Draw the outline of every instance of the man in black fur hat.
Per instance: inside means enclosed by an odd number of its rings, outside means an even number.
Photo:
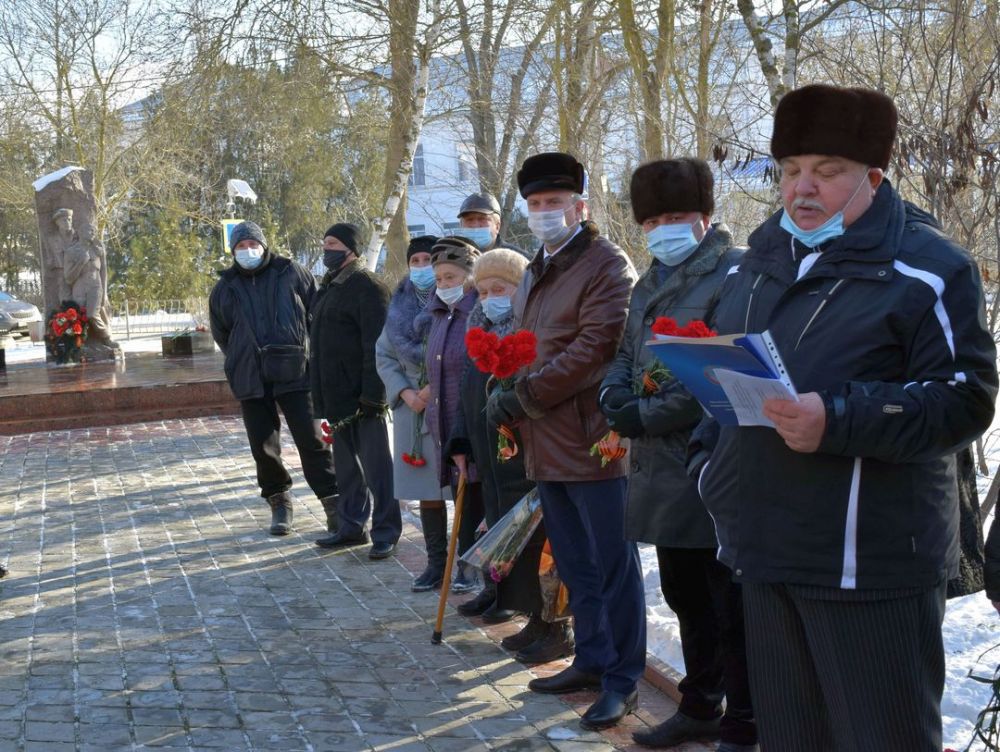
[[[560,574],[568,588],[575,621],[576,653],[572,666],[553,676],[530,681],[529,690],[544,693],[561,693],[592,689],[602,692],[580,721],[585,728],[596,729],[614,725],[637,707],[637,684],[645,665],[645,612],[641,570],[636,545],[625,540],[623,528],[627,465],[622,457],[603,463],[589,451],[610,429],[598,406],[599,385],[617,349],[624,330],[630,292],[637,275],[624,252],[601,235],[595,224],[583,220],[584,167],[569,153],[544,153],[527,158],[517,175],[519,190],[529,206],[528,225],[541,244],[514,297],[514,327],[532,330],[538,339],[537,360],[520,374],[512,389],[495,391],[487,404],[490,422],[520,427],[527,477],[537,482],[548,536]]]
[[[678,618],[686,674],[679,686],[682,697],[677,713],[657,726],[635,732],[633,738],[646,747],[671,748],[693,740],[721,739],[718,752],[755,752],[757,739],[747,677],[740,586],[732,582],[732,572],[716,558],[717,543],[714,525],[685,469],[684,450],[704,411],[676,379],[662,378],[656,389],[634,389],[657,361],[644,343],[653,338],[652,326],[657,317],[671,317],[682,327],[692,321],[711,319],[723,281],[742,255],[725,224],[710,222],[714,209],[714,181],[709,165],[699,158],[658,160],[640,166],[632,175],[630,195],[634,218],[641,225],[652,260],[648,269],[633,288],[625,336],[601,388],[600,405],[611,426],[630,441],[630,471],[624,533],[628,539],[656,545],[662,595]]]
[[[976,263],[941,231],[933,217],[902,200],[885,176],[896,132],[897,113],[891,99],[877,91],[814,85],[787,93],[776,109],[771,149],[781,168],[782,208],[750,236],[750,248],[722,290],[715,323],[720,334],[769,331],[799,392],[798,401],[772,400],[764,408],[774,427],[723,427],[708,464],[695,441],[691,465],[717,528],[720,558],[743,584],[751,686],[762,748],[769,750],[897,750],[939,752],[942,746],[941,709],[945,665],[941,634],[947,578],[957,573],[958,523],[955,454],[990,426],[997,389],[996,351],[985,322],[983,293]]]

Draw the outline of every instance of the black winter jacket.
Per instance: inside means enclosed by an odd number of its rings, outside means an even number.
[[[986,324],[983,293],[976,264],[921,211],[903,202],[889,182],[882,183],[869,210],[840,237],[830,242],[811,269],[798,281],[791,236],[779,227],[779,211],[750,236],[750,249],[724,285],[714,324],[721,334],[770,331],[799,393],[818,392],[826,404],[826,430],[817,453],[792,452],[772,428],[722,428],[711,461],[701,469],[699,488],[719,531],[720,557],[744,581],[801,583],[847,589],[930,587],[957,573],[958,511],[954,455],[991,425],[997,388],[996,351]]]
[[[310,332],[310,372],[315,414],[334,422],[352,416],[363,405],[375,408],[386,407],[385,387],[376,370],[375,357],[375,344],[384,327],[390,296],[388,288],[364,266],[359,258],[335,274],[329,273],[325,276],[310,309],[312,324]]]
[[[644,435],[630,440],[630,470],[625,525],[626,537],[631,540],[678,548],[716,548],[717,544],[713,523],[686,472],[684,460],[691,432],[704,414],[696,399],[675,379],[670,379],[654,396],[638,398]],[[744,251],[732,247],[732,237],[725,225],[717,225],[706,237],[694,254],[675,270],[661,285],[658,281],[665,268],[656,260],[633,288],[624,338],[601,386],[601,393],[612,387],[622,387],[632,391],[646,368],[657,360],[643,344],[652,338],[652,325],[658,316],[674,317],[680,325],[709,318],[729,269],[738,262]]]
[[[266,394],[261,374],[258,347],[270,344],[308,346],[308,310],[317,287],[311,273],[288,258],[272,255],[266,267],[252,275],[243,274],[235,264],[219,273],[220,278],[211,292],[209,304],[210,321],[213,338],[225,355],[224,371],[236,400],[260,398]],[[272,391],[274,395],[309,389],[308,372],[304,377],[295,381],[272,384]]]

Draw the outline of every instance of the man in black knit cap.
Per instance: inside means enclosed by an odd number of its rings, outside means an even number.
[[[322,548],[339,548],[365,543],[368,539],[365,528],[371,515],[371,560],[391,557],[402,530],[401,512],[393,491],[393,470],[385,417],[388,409],[385,388],[376,370],[375,345],[385,323],[390,294],[386,286],[366,268],[359,254],[359,230],[354,224],[338,223],[328,228],[323,241],[324,265],[328,268],[310,309],[312,323],[310,339],[311,381],[316,415],[324,417],[336,428],[333,434],[333,452],[340,488],[339,497],[323,500],[332,534],[315,542]]]
[[[272,510],[271,535],[287,535],[291,530],[293,514],[292,480],[281,461],[279,406],[298,449],[306,481],[325,505],[338,494],[331,453],[320,440],[314,424],[307,369],[308,310],[316,291],[313,275],[295,262],[270,252],[261,228],[251,221],[235,225],[229,239],[235,263],[222,273],[210,296],[209,308],[212,336],[225,355],[225,372],[235,398],[239,400],[261,491]]]

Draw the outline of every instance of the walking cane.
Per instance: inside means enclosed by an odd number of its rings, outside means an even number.
[[[447,559],[442,581],[435,627],[432,637],[432,644],[440,644],[442,639],[442,629],[444,614],[446,606],[451,576],[457,545],[457,540],[463,512],[464,498],[466,486],[466,477],[463,473],[460,477],[455,499],[453,523],[449,543]]]

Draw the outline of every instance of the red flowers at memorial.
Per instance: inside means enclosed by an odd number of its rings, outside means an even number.
[[[513,378],[519,370],[532,364],[537,357],[537,339],[533,332],[526,330],[519,330],[500,338],[495,334],[474,326],[467,332],[465,341],[468,355],[481,372],[491,374],[499,383],[501,389],[510,389],[513,385]],[[512,429],[502,424],[498,429],[498,460],[508,461],[519,453]]]
[[[47,349],[50,355],[57,363],[80,362],[84,360],[82,346],[88,335],[88,319],[85,308],[77,305],[74,301],[64,301],[60,309],[52,312],[48,319],[45,336]]]

